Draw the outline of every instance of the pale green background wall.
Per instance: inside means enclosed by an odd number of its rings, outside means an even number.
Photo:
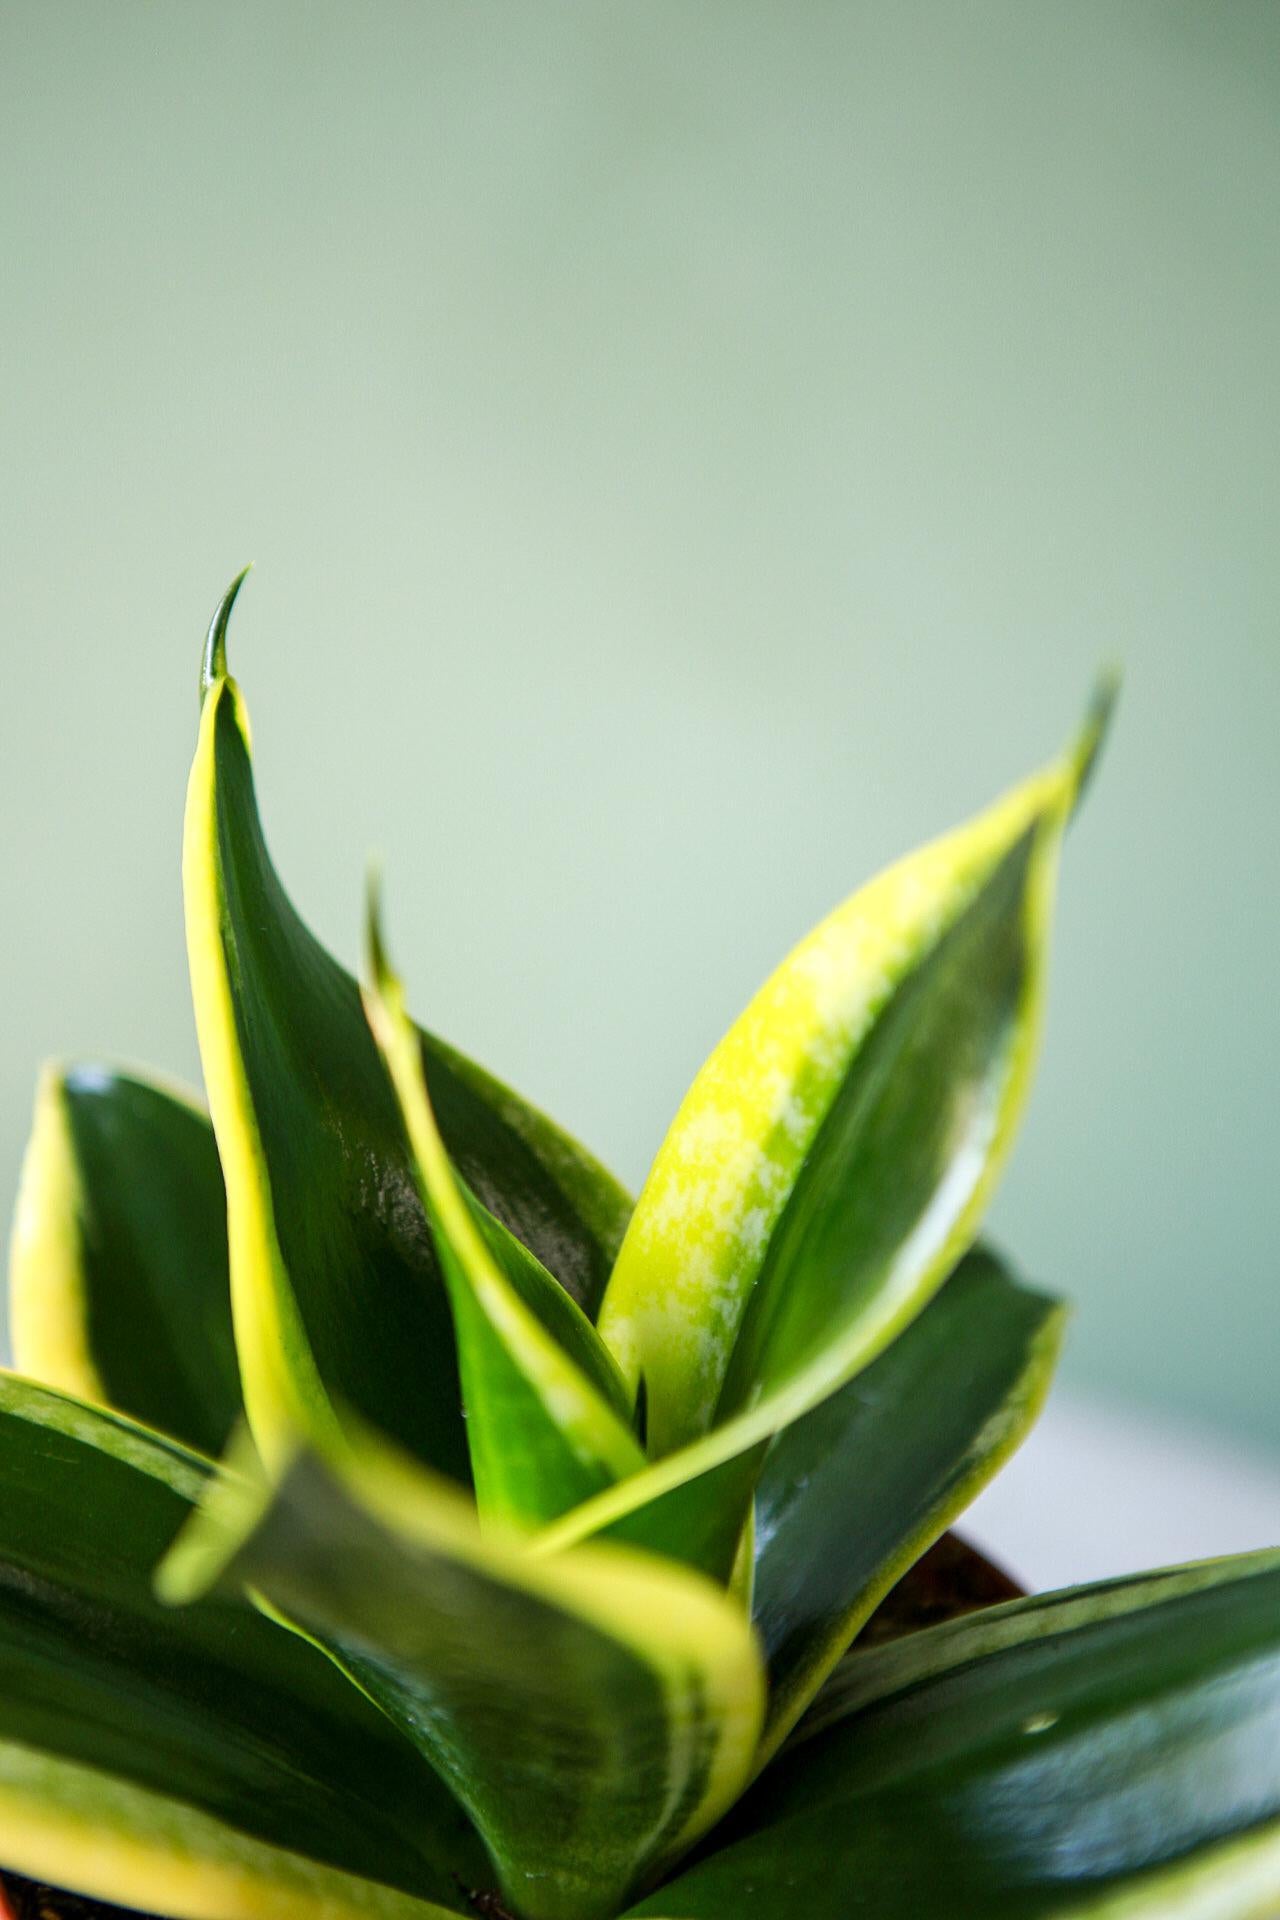
[[[977,804],[1073,724],[1097,661],[1122,656],[1128,689],[1109,761],[1069,852],[1045,1070],[998,1220],[1030,1270],[1079,1297],[1071,1376],[1280,1440],[1279,837],[1280,7],[1262,3],[732,5],[30,4],[0,3],[0,648],[0,873],[7,1014],[0,1029],[0,1199],[11,1197],[36,1059],[50,1050],[101,1049],[194,1073],[176,860],[199,640],[216,593],[247,556],[260,563],[233,638],[253,706],[269,831],[299,900],[341,954],[353,956],[365,850],[387,854],[394,935],[423,1015],[562,1114],[634,1179],[702,1053],[786,943],[875,864]]]

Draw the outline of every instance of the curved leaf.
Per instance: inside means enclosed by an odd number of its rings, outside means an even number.
[[[485,1232],[449,1161],[428,1097],[417,1036],[406,1015],[402,985],[388,964],[378,924],[376,897],[370,897],[369,940],[371,985],[364,996],[369,1021],[398,1098],[421,1200],[434,1233],[453,1312],[475,1490],[481,1515],[531,1527],[552,1519],[644,1464],[644,1455],[618,1408],[626,1404],[622,1382],[589,1320],[546,1270],[495,1220]]]
[[[389,1085],[365,1021],[356,984],[321,948],[295,913],[269,860],[256,810],[247,712],[237,686],[226,675],[225,631],[235,587],[215,615],[206,656],[200,736],[188,794],[183,860],[189,955],[202,1060],[227,1188],[232,1292],[246,1409],[266,1458],[278,1456],[298,1423],[334,1438],[333,1395],[443,1471],[465,1480],[469,1473],[448,1307]],[[598,1297],[626,1200],[602,1169],[547,1121],[429,1036],[422,1037],[425,1072],[449,1152],[474,1195],[589,1309]]]
[[[767,1457],[756,1495],[754,1617],[765,1647],[770,1679],[769,1707],[761,1763],[776,1750],[857,1632],[889,1590],[1004,1463],[1026,1434],[1043,1404],[1061,1341],[1065,1311],[1058,1302],[1016,1284],[990,1253],[971,1252],[925,1311],[872,1366],[779,1437]]]
[[[799,1726],[792,1744],[797,1745],[862,1710],[977,1659],[1116,1618],[1134,1618],[1148,1609],[1280,1567],[1280,1549],[1264,1549],[1256,1552],[1124,1576],[1075,1588],[1034,1595],[967,1615],[871,1649],[854,1648],[842,1661]]]
[[[867,1364],[926,1302],[969,1243],[1006,1153],[1025,1097],[1039,1024],[1045,943],[1063,827],[1096,750],[1104,715],[1100,707],[1073,750],[971,823],[889,869],[828,918],[784,961],[700,1071],[664,1142],[639,1200],[604,1300],[599,1325],[635,1392],[644,1381],[651,1453],[665,1455],[739,1414],[769,1408],[752,1431],[777,1430]]]
[[[853,1907],[867,1920],[907,1920],[944,1911],[951,1920],[1059,1920],[1088,1915],[1123,1920],[1261,1920],[1280,1905],[1280,1554],[1272,1553],[998,1608],[848,1659],[849,1671],[865,1670],[861,1708],[786,1751],[726,1824],[720,1848],[632,1911],[637,1915],[689,1920],[731,1913],[844,1920]]]
[[[23,1169],[10,1262],[10,1330],[16,1364],[23,1373],[89,1400],[113,1406],[213,1456],[221,1452],[240,1409],[239,1377],[231,1322],[223,1183],[210,1122],[193,1097],[106,1067],[82,1063],[45,1069],[38,1089],[33,1130]]]
[[[175,1548],[162,1573],[165,1592],[180,1599],[217,1576],[245,1583],[282,1618],[316,1639],[430,1758],[483,1832],[509,1901],[529,1920],[604,1920],[640,1876],[690,1846],[738,1795],[749,1771],[762,1716],[762,1674],[752,1631],[739,1608],[707,1581],[620,1547],[595,1547],[552,1559],[535,1558],[494,1532],[481,1534],[466,1496],[368,1436],[324,1466],[314,1454],[298,1458],[271,1494],[232,1510],[224,1489]]]
[[[320,1654],[239,1602],[213,1599],[177,1614],[152,1595],[151,1571],[208,1483],[205,1461],[122,1419],[8,1375],[0,1378],[0,1859],[13,1869],[147,1912],[223,1920],[406,1920],[459,1907],[454,1872],[474,1887],[486,1884],[485,1859],[460,1810],[415,1752]]]
[[[932,1298],[972,1241],[1024,1101],[1040,1019],[1047,926],[1063,828],[1094,757],[1106,710],[1099,708],[1070,752],[971,824],[888,871],[817,929],[764,988],[695,1081],[642,1193],[601,1311],[600,1328],[634,1390],[644,1383],[652,1466],[590,1500],[548,1530],[554,1548],[620,1526],[690,1483],[689,1501],[703,1499],[696,1486],[806,1414],[878,1357]]]

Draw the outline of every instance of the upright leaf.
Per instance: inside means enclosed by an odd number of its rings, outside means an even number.
[[[883,874],[822,925],[785,961],[698,1075],[646,1182],[603,1304],[599,1326],[635,1392],[643,1388],[653,1466],[594,1498],[550,1530],[555,1546],[639,1521],[682,1485],[704,1481],[799,1419],[876,1359],[928,1303],[970,1244],[1009,1146],[1030,1078],[1041,1009],[1047,928],[1063,829],[1097,751],[1105,702],[1070,752],[969,825]]]
[[[1280,1909],[1280,1554],[1272,1553],[1005,1606],[850,1657],[845,1714],[784,1753],[723,1828],[715,1851],[631,1911],[650,1920],[720,1920],[726,1913],[805,1920],[905,1920],[941,1913],[957,1920],[1260,1920]]]
[[[10,1328],[16,1364],[24,1373],[79,1396],[114,1406],[212,1455],[221,1452],[241,1405],[231,1318],[223,1183],[209,1119],[193,1098],[110,1068],[84,1063],[46,1069],[39,1086],[32,1137],[24,1163],[10,1263]]]
[[[420,1920],[465,1906],[457,1888],[491,1885],[483,1852],[459,1809],[412,1748],[321,1654],[237,1600],[211,1599],[177,1613],[154,1598],[151,1571],[207,1486],[207,1462],[124,1420],[11,1376],[0,1380],[0,1860],[16,1871],[141,1911],[225,1920]]]
[[[762,1400],[790,1419],[873,1357],[921,1307],[968,1244],[1006,1152],[1025,1096],[1039,1023],[1045,943],[1062,829],[1096,749],[1103,716],[1099,708],[1075,748],[968,825],[890,868],[822,923],[777,970],[703,1067],[672,1125],[637,1205],[603,1304],[599,1325],[634,1389],[644,1382],[651,1451],[663,1455]]]
[[[739,1608],[706,1581],[647,1556],[608,1546],[540,1560],[495,1533],[480,1534],[469,1502],[444,1482],[367,1437],[325,1466],[313,1454],[295,1460],[265,1507],[249,1501],[237,1518],[223,1495],[176,1547],[163,1573],[166,1593],[181,1598],[216,1575],[243,1583],[327,1650],[435,1765],[484,1834],[508,1900],[528,1920],[601,1920],[617,1911],[630,1886],[691,1845],[730,1805],[747,1778],[761,1723],[762,1677],[753,1635]]]
[[[423,1459],[461,1480],[469,1476],[448,1307],[389,1084],[363,1017],[357,985],[314,940],[292,907],[268,858],[256,810],[247,712],[226,667],[225,632],[235,587],[215,616],[206,654],[200,736],[189,789],[184,850],[188,945],[202,1061],[227,1185],[232,1296],[247,1412],[266,1457],[277,1458],[297,1423],[333,1437],[335,1395]],[[424,1069],[449,1152],[474,1195],[588,1308],[597,1300],[626,1204],[617,1186],[584,1152],[506,1090],[427,1035],[421,1037]]]
[[[369,925],[370,983],[365,1009],[400,1105],[419,1193],[433,1231],[453,1311],[475,1489],[481,1516],[532,1526],[552,1519],[643,1465],[645,1457],[625,1421],[623,1384],[589,1320],[544,1268],[495,1220],[486,1231],[451,1166],[428,1096],[417,1035],[406,1014],[402,985],[389,966],[379,928],[376,897],[371,896]]]
[[[1025,1436],[1043,1403],[1060,1343],[1064,1314],[1058,1302],[1016,1284],[989,1252],[972,1252],[921,1315],[871,1367],[779,1436],[767,1457],[756,1495],[754,1617],[765,1647],[771,1683],[762,1763],[777,1749],[853,1637],[895,1583],[989,1480]]]

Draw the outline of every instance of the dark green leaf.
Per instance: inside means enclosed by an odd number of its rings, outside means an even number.
[[[329,1651],[434,1763],[485,1836],[510,1904],[530,1920],[603,1920],[614,1913],[639,1875],[690,1846],[740,1792],[754,1757],[762,1713],[762,1672],[743,1611],[710,1583],[654,1558],[609,1545],[541,1556],[496,1529],[481,1534],[466,1496],[366,1434],[354,1445],[350,1428],[345,1449],[327,1466],[307,1454],[286,1471],[272,1496],[246,1503],[239,1515],[220,1497],[179,1543],[162,1573],[166,1592],[181,1597],[217,1577],[244,1583]]]
[[[228,1190],[232,1292],[247,1412],[267,1458],[278,1454],[296,1425],[332,1430],[334,1395],[421,1457],[460,1480],[469,1476],[448,1305],[389,1084],[366,1024],[356,984],[315,941],[293,909],[269,860],[256,811],[247,714],[235,683],[224,677],[227,603],[218,613],[209,651],[200,738],[189,791],[184,861],[190,963],[205,1077]],[[429,1036],[421,1040],[427,1080],[449,1151],[470,1189],[589,1310],[598,1297],[627,1206],[618,1188],[584,1152],[506,1090]]]
[[[771,1680],[765,1755],[780,1743],[864,1621],[907,1568],[990,1479],[1025,1435],[1043,1403],[1060,1343],[1064,1309],[1050,1298],[1017,1285],[988,1252],[968,1256],[927,1309],[870,1368],[778,1437],[766,1460],[757,1491],[754,1616],[765,1646]]]
[[[241,1406],[229,1295],[224,1189],[209,1118],[191,1098],[108,1068],[86,1063],[45,1071],[20,1192],[10,1270],[10,1327],[16,1363],[23,1373],[80,1396],[113,1406],[211,1455],[221,1453]]]
[[[17,1870],[146,1911],[219,1913],[230,1920],[412,1919],[420,1899],[460,1908],[453,1873],[486,1885],[484,1856],[459,1809],[415,1752],[319,1652],[235,1600],[212,1599],[178,1612],[161,1605],[152,1592],[152,1570],[207,1485],[204,1461],[121,1419],[12,1377],[0,1379],[0,1860]]]
[[[914,1920],[940,1914],[951,1920],[1095,1920],[1263,1920],[1280,1909],[1280,1554],[1266,1554],[1001,1607],[848,1659],[846,1672],[864,1676],[848,1693],[861,1707],[787,1749],[717,1835],[717,1849],[632,1911],[637,1915],[690,1920],[751,1913],[760,1920]]]
[[[740,1560],[752,1543],[743,1536],[750,1523],[752,1494],[767,1450],[762,1442],[687,1480],[680,1480],[642,1505],[632,1502],[625,1487],[618,1490],[619,1517],[597,1528],[591,1523],[596,1502],[586,1504],[547,1532],[546,1542],[553,1547],[592,1537],[631,1545],[680,1561],[726,1584],[739,1566],[744,1594],[750,1586],[751,1559]]]

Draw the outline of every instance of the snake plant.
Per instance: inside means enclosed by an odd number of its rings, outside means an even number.
[[[0,1864],[14,1873],[178,1920],[421,1920],[476,1912],[532,1920],[885,1920],[1268,1915],[1280,1912],[1280,1553],[1263,1553],[987,1607],[895,1638],[861,1633],[879,1604],[1018,1444],[1041,1406],[1063,1330],[1061,1303],[1023,1283],[976,1236],[1028,1092],[1044,996],[1045,954],[1062,843],[1103,732],[1105,699],[1067,751],[978,816],[857,890],[787,956],[698,1072],[635,1203],[589,1153],[508,1088],[410,1018],[372,899],[361,985],[309,933],[270,862],[257,813],[248,709],[226,661],[235,583],[206,641],[183,846],[187,945],[207,1103],[160,1080],[88,1063],[43,1074],[12,1239],[11,1324],[17,1371],[0,1379]]]

